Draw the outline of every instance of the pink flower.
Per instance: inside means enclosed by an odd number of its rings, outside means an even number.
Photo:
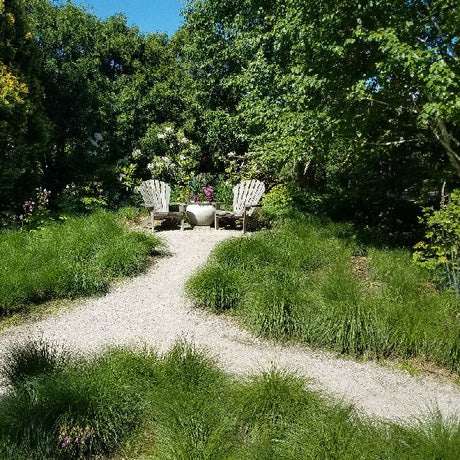
[[[213,189],[212,187],[208,185],[209,186],[204,186],[203,188],[207,201],[211,203],[211,202],[215,201]]]

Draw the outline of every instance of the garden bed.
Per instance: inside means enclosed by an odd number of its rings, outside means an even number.
[[[7,231],[0,234],[0,317],[5,316],[50,299],[72,298],[106,292],[110,284],[113,280],[139,272],[147,265],[149,258],[155,251],[159,244],[159,239],[147,234],[128,230],[114,214],[100,211],[88,217],[72,217],[61,223],[54,223],[35,231]]]
[[[25,459],[84,458],[176,458],[256,459],[279,458],[290,459],[323,458],[337,459],[350,458],[431,458],[454,459],[460,449],[460,429],[457,421],[444,421],[435,414],[428,420],[414,422],[410,427],[364,419],[351,407],[325,397],[306,387],[302,380],[274,370],[242,380],[232,378],[219,369],[215,363],[189,345],[179,344],[161,357],[153,351],[136,352],[118,349],[88,360],[77,359],[44,343],[30,343],[12,350],[2,373],[10,387],[8,393],[0,397],[0,457],[5,458]]]
[[[186,290],[196,305],[218,312],[225,312],[242,317],[247,326],[258,334],[281,340],[294,340],[331,349],[346,354],[371,358],[415,358],[435,363],[459,373],[460,365],[460,301],[453,292],[438,289],[424,269],[413,264],[410,251],[361,246],[349,226],[319,222],[313,219],[287,222],[271,231],[262,232],[249,238],[224,242],[215,250],[207,265],[190,279]]]

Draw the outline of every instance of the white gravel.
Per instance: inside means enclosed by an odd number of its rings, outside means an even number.
[[[64,311],[37,322],[9,328],[0,333],[0,358],[11,343],[32,338],[41,338],[80,352],[99,352],[108,346],[119,345],[154,346],[161,352],[167,351],[178,339],[186,339],[205,349],[220,362],[223,368],[232,373],[249,374],[273,367],[293,371],[309,380],[314,387],[353,403],[363,414],[407,422],[421,418],[437,408],[444,417],[460,415],[460,387],[433,377],[414,377],[404,372],[373,364],[337,358],[334,354],[310,349],[299,345],[281,345],[257,338],[239,327],[234,319],[210,314],[193,308],[183,295],[184,284],[193,272],[205,262],[210,252],[218,242],[230,237],[240,237],[240,232],[197,227],[183,232],[173,230],[159,233],[169,244],[171,255],[160,259],[144,274],[119,284],[103,297],[76,301],[76,306],[69,311]]]

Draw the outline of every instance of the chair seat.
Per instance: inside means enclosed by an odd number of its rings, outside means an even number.
[[[234,212],[234,211],[216,210],[216,216],[221,217],[234,217],[232,218],[241,217],[242,219],[243,215],[242,214]]]

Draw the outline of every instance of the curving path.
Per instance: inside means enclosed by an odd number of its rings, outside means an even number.
[[[11,343],[30,338],[40,338],[83,352],[100,351],[111,345],[155,346],[161,352],[168,350],[179,338],[184,338],[209,351],[221,364],[224,369],[237,374],[253,373],[273,366],[292,371],[309,380],[314,387],[354,403],[364,414],[395,420],[408,421],[423,417],[436,407],[445,416],[460,415],[460,387],[431,377],[413,377],[403,372],[386,368],[376,364],[357,362],[339,358],[328,352],[315,351],[299,345],[281,345],[257,338],[239,327],[234,319],[210,314],[192,308],[183,296],[184,283],[197,268],[204,263],[215,245],[226,238],[240,236],[239,232],[225,230],[217,231],[200,227],[183,232],[174,230],[160,233],[168,243],[172,255],[160,259],[146,273],[115,286],[106,296],[78,301],[72,310],[56,314],[38,322],[9,328],[0,333],[0,365],[3,354]]]

